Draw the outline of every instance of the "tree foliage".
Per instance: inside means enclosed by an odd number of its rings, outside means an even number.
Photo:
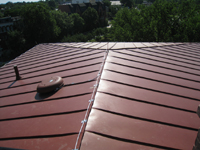
[[[143,0],[134,0],[134,3],[137,4],[142,4],[143,2]]]
[[[6,61],[10,59],[14,59],[15,57],[19,55],[25,50],[26,50],[25,47],[25,40],[23,36],[22,32],[15,30],[13,31],[8,32],[8,37],[7,42],[6,42],[8,46],[8,50],[2,52],[1,57],[0,55],[0,60],[2,61]]]
[[[81,42],[94,41],[92,42],[98,41],[100,42],[105,40],[105,37],[104,39],[100,38],[104,36],[102,35],[106,35],[108,33],[108,29],[106,28],[99,28],[95,29],[86,33],[83,34],[83,33],[71,35],[70,37],[70,35],[66,36],[62,39],[62,42]]]
[[[99,41],[97,42],[106,41],[137,41],[160,42],[200,42],[200,0],[147,0],[154,3],[150,6],[139,5],[144,1],[142,0],[122,0],[124,5],[129,7],[122,8],[119,6],[109,6],[110,4],[107,0],[103,0],[109,8],[109,15],[114,18],[111,29],[103,28],[96,28],[100,26],[98,12],[94,9],[89,7],[81,16],[77,13],[69,15],[60,11],[53,10],[60,0],[47,0],[35,3],[15,3],[9,2],[6,4],[0,5],[0,8],[5,8],[4,16],[15,16],[20,14],[23,22],[19,29],[14,27],[15,30],[8,33],[8,40],[6,41],[8,50],[1,55],[1,59],[13,58],[22,52],[39,43],[64,41],[62,42],[74,42]]]
[[[85,23],[83,18],[77,13],[75,13],[69,16],[72,18],[73,22],[73,33],[79,33],[83,32],[84,27]]]
[[[54,0],[50,0],[49,2],[48,0],[48,5],[53,11],[56,7],[56,2]]]
[[[73,20],[67,13],[59,11],[51,11],[52,16],[55,20],[57,25],[59,28],[61,32],[60,31],[59,38],[58,37],[59,41],[61,39],[65,36],[66,36],[72,32],[73,26]]]
[[[1,19],[4,15],[4,14],[0,12],[0,17]]]
[[[82,16],[85,22],[85,26],[86,30],[87,31],[91,30],[97,27],[98,26],[98,22],[99,18],[97,11],[93,8],[89,7],[83,12]]]
[[[20,3],[22,2],[15,3],[9,2],[4,5],[5,11],[4,12],[4,16],[11,16],[12,17],[19,16],[23,5],[27,4],[25,3]]]
[[[118,11],[114,20],[112,23],[112,30],[113,40],[122,41],[154,41],[158,42],[163,41],[167,42],[168,41],[175,41],[173,42],[180,41],[199,41],[200,23],[200,19],[199,10],[195,3],[191,0],[186,0],[179,2],[162,0],[156,0],[151,6],[147,7],[140,5],[138,9],[129,9],[125,8]]]
[[[58,36],[60,32],[60,28],[56,25],[56,21],[55,19],[50,12],[50,9],[45,5],[41,3],[37,3],[35,4],[31,4],[27,5],[24,7],[21,15],[23,19],[24,27],[24,35],[27,41],[34,44],[39,43],[50,42]]]
[[[120,1],[123,5],[128,7],[131,8],[135,6],[134,0],[120,0]]]
[[[108,7],[111,6],[111,2],[108,0],[103,0],[103,3],[106,4],[104,5]]]
[[[16,51],[23,50],[25,42],[25,40],[23,36],[22,32],[18,31],[19,30],[16,30],[8,32],[8,37],[7,41],[9,46],[9,49],[15,50]]]
[[[148,1],[153,3],[155,0],[148,0]]]

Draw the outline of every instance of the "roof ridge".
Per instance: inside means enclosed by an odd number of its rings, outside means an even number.
[[[104,68],[105,63],[108,55],[109,50],[107,49],[105,52],[101,66],[98,73],[97,74],[96,78],[95,76],[96,80],[96,83],[95,83],[91,98],[89,101],[89,102],[86,113],[85,114],[84,118],[81,122],[82,124],[79,132],[77,138],[75,145],[75,146],[74,150],[78,150],[77,147],[80,147],[80,144],[82,140],[83,136],[83,134],[81,138],[80,136],[81,132],[84,132],[87,124],[87,121],[89,117],[90,113],[92,109],[93,102],[94,102],[97,91],[101,76],[102,72]]]
[[[71,42],[67,43],[51,43],[54,45],[68,47],[78,48],[85,49],[89,49],[87,48],[94,49],[100,49],[105,50],[108,48],[104,46],[101,46],[97,48],[93,48],[94,44],[96,45],[94,46],[98,46],[98,44],[106,43],[104,44],[106,45],[110,45],[108,44],[113,43],[113,45],[107,49],[117,50],[115,49],[134,49],[139,48],[156,47],[170,46],[186,44],[188,43],[176,42],[100,42],[100,43],[98,42],[87,42],[83,43],[85,42],[77,43],[75,45],[75,42]],[[129,45],[132,43],[132,46]],[[127,43],[127,47],[126,45]],[[91,46],[88,46],[89,45]]]

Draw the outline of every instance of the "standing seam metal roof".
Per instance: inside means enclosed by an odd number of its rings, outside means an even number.
[[[76,148],[81,150],[90,149],[94,150],[107,149],[183,149],[187,150],[192,148],[196,139],[197,131],[200,125],[200,120],[196,114],[196,110],[200,99],[200,59],[199,43],[179,43],[117,42],[101,43],[95,42],[93,43],[59,43],[39,44],[1,68],[0,75],[0,147],[7,147],[25,149],[72,149]],[[37,84],[42,80],[55,75],[61,76],[64,80],[65,86],[56,92],[44,95],[40,95],[36,91]],[[15,82],[15,76],[12,66],[18,64],[20,74],[23,78]],[[88,121],[82,122],[85,118]]]

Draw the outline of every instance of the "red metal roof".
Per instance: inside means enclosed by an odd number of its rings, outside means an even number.
[[[25,149],[73,149],[75,148],[83,150],[118,149],[183,149],[187,150],[192,148],[194,144],[200,124],[200,120],[196,114],[200,99],[200,59],[199,43],[151,43],[145,42],[141,43],[137,42],[101,43],[93,42],[95,43],[61,43],[41,44],[36,46],[1,68],[0,75],[0,147],[7,147]],[[42,96],[36,92],[36,88],[39,82],[47,77],[56,75],[61,76],[64,80],[65,85],[59,91]],[[18,66],[20,75],[23,76],[21,80],[15,81],[15,76],[13,67],[16,63]],[[88,119],[86,121],[81,123],[84,119]]]
[[[94,78],[96,78],[103,61],[104,50],[95,50],[89,49],[71,48],[63,46],[58,46],[50,44],[41,44],[36,46],[0,69],[1,70],[0,81],[0,122],[0,147],[5,147],[25,149],[73,149],[81,126],[81,122],[84,118],[88,106],[88,102],[91,98],[94,87],[93,86],[96,82]],[[45,94],[47,95],[41,95],[36,92],[36,88],[39,82],[48,77],[57,75],[60,76],[64,79],[65,86],[55,93]],[[16,63],[18,66],[20,75],[22,76],[22,80],[15,81],[15,75],[13,67]]]

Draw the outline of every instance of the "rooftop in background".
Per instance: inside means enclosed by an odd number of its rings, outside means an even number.
[[[192,149],[200,126],[200,120],[196,114],[196,110],[199,104],[200,98],[200,49],[200,43],[167,43],[131,42],[87,43],[81,42],[79,43],[57,43],[41,44],[34,47],[6,65],[0,68],[0,134],[0,147],[7,147],[23,149],[74,149],[77,140],[79,150],[94,150],[107,149],[111,150],[132,149],[144,149],[148,150],[153,149],[181,149],[185,150]],[[42,80],[54,75],[61,76],[64,80],[65,86],[56,92],[44,95],[40,95],[36,91],[37,84]],[[15,81],[15,76],[13,67],[17,63],[22,79]],[[83,121],[86,114],[87,122]],[[91,112],[87,116],[86,112]],[[80,138],[77,138],[80,132]]]
[[[119,1],[110,1],[111,3],[111,5],[121,5],[121,2]]]
[[[102,2],[102,0],[69,0],[71,1],[63,2],[61,3],[64,4],[76,4],[85,3],[89,3]]]
[[[97,11],[99,18],[100,23],[104,22],[106,18],[106,8],[104,4],[105,3],[99,2],[101,1],[97,2],[97,1],[93,3],[92,2],[88,3],[84,3],[70,4],[65,4],[59,5],[59,8],[58,8],[60,11],[68,13],[69,15],[75,13],[79,13],[77,14],[82,15],[82,13],[90,7],[95,9]]]

